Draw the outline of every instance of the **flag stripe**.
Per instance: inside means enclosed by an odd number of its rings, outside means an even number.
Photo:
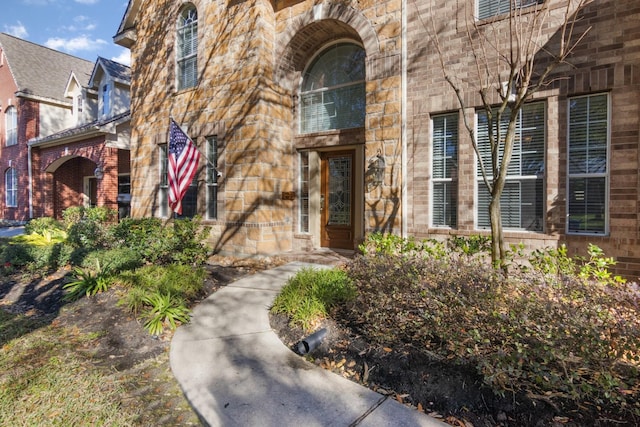
[[[168,158],[168,180],[169,192],[168,196],[171,209],[178,214],[182,214],[182,200],[188,189],[197,171],[200,155],[200,153],[193,141],[187,136],[175,122],[171,118],[170,127]]]

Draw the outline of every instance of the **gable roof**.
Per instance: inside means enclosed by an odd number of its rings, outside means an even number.
[[[129,0],[127,8],[119,26],[117,34],[113,38],[115,43],[125,47],[129,48],[136,42],[135,25],[137,14],[141,5],[141,0]]]
[[[68,104],[68,99],[65,98],[65,91],[72,71],[81,85],[87,86],[95,63],[18,38],[5,33],[0,33],[0,45],[4,52],[6,61],[11,71],[19,92],[32,96],[48,99]]]
[[[102,57],[98,57],[89,82],[89,86],[95,88],[99,81],[101,75],[100,71],[103,71],[115,81],[129,86],[131,82],[131,69],[127,66],[112,60],[107,59]]]

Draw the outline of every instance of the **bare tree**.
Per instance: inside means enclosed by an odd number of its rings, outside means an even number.
[[[577,30],[579,13],[590,0],[565,0],[564,9],[558,9],[556,0],[546,0],[540,4],[535,0],[511,0],[508,15],[491,23],[480,23],[464,6],[464,30],[474,70],[470,70],[466,80],[457,76],[456,69],[445,55],[433,14],[430,20],[430,37],[439,58],[444,78],[455,93],[463,114],[463,123],[470,136],[478,161],[478,165],[483,181],[491,196],[489,210],[492,244],[492,262],[495,267],[506,269],[506,248],[504,242],[500,199],[504,189],[516,137],[518,118],[526,102],[540,89],[548,86],[560,77],[554,72],[559,65],[565,63],[578,44],[582,41],[590,28]],[[488,127],[488,138],[490,157],[482,156],[474,126],[464,112],[474,94],[480,97],[481,106],[485,111]],[[552,35],[558,40],[553,43],[548,43]]]

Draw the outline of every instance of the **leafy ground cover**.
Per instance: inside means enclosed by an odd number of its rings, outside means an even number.
[[[47,275],[25,275],[17,272],[3,277],[0,283],[0,425],[23,426],[29,425],[156,426],[161,425],[184,426],[202,424],[186,400],[169,367],[168,352],[172,332],[167,328],[162,334],[154,336],[144,329],[144,324],[125,306],[119,303],[123,287],[115,286],[105,291],[71,301],[65,298],[64,284],[70,280],[70,269],[62,269]],[[228,283],[255,272],[278,265],[281,261],[275,259],[258,261],[213,257],[205,266],[204,286],[198,300],[209,295]]]
[[[312,331],[325,326],[330,332],[320,348],[306,356],[319,365],[457,426],[631,426],[640,424],[638,353],[640,339],[638,287],[608,275],[607,268],[611,261],[594,247],[590,248],[591,258],[581,261],[568,259],[562,249],[535,253],[527,267],[515,268],[508,279],[487,266],[477,254],[482,252],[481,242],[457,242],[457,249],[436,244],[425,249],[417,242],[391,242],[381,238],[383,245],[373,244],[344,269],[357,288],[357,298],[331,309],[328,316],[306,321],[314,327],[305,329],[290,316],[272,312],[271,321],[284,343],[295,351],[297,342]]]

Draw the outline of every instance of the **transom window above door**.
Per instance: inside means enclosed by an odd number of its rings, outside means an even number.
[[[300,133],[310,133],[331,130],[355,128],[364,126],[366,102],[365,97],[365,52],[363,48],[351,43],[339,43],[331,46],[320,53],[313,61],[304,74],[300,97]]]

